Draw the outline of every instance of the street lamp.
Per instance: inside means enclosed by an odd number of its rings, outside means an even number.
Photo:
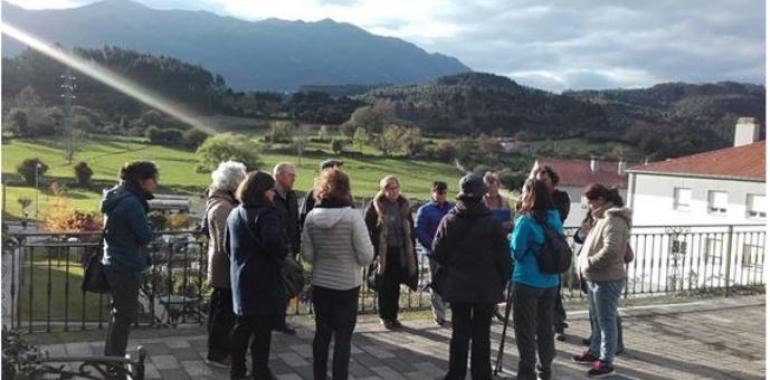
[[[35,215],[37,218],[39,211],[39,192],[40,194],[39,187],[39,169],[41,169],[43,165],[39,162],[37,162],[35,166],[35,184],[36,192],[35,211]]]

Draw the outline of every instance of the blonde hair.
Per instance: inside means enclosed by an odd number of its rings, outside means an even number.
[[[397,177],[393,175],[389,175],[387,176],[382,178],[379,183],[380,189],[376,196],[376,198],[378,198],[382,196],[384,196],[386,188],[389,184],[394,183],[398,186],[400,187],[400,183]]]

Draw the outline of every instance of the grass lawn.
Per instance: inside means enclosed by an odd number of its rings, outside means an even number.
[[[160,169],[161,193],[183,193],[194,197],[208,185],[210,180],[209,174],[195,173],[196,158],[193,152],[175,148],[153,145],[135,138],[95,136],[81,147],[72,164],[65,164],[61,149],[53,139],[19,140],[7,140],[2,149],[2,172],[5,180],[21,181],[15,169],[24,159],[38,157],[50,167],[45,177],[41,180],[40,217],[44,216],[47,200],[52,195],[48,187],[51,177],[66,179],[74,178],[73,167],[77,161],[85,161],[94,171],[93,179],[99,181],[114,182],[120,167],[126,161],[143,159],[155,161]],[[377,192],[379,180],[385,175],[392,174],[400,178],[403,191],[407,196],[427,200],[433,180],[442,180],[448,182],[450,194],[459,191],[457,183],[461,173],[450,163],[429,162],[367,155],[360,158],[344,158],[346,171],[351,175],[354,197],[371,197]],[[328,144],[311,143],[308,149],[325,151],[321,153],[306,154],[300,162],[296,155],[265,153],[261,155],[264,164],[263,169],[270,170],[277,162],[288,161],[298,164],[298,176],[295,188],[303,192],[311,188],[320,161],[334,156],[329,149]],[[30,216],[34,217],[35,203],[35,190],[33,186],[14,186],[7,187],[7,197],[4,201],[5,211],[11,216],[21,216],[21,211],[17,199],[23,196],[29,197],[33,202],[29,209]],[[70,189],[68,195],[74,208],[82,210],[97,210],[101,193],[97,191]]]

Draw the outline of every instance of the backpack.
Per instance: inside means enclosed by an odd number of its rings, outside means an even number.
[[[568,270],[571,266],[573,253],[565,237],[546,223],[542,223],[538,221],[544,232],[545,241],[540,252],[536,257],[539,269],[542,274],[561,274]]]

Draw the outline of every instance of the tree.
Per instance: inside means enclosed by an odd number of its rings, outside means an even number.
[[[408,128],[400,137],[400,145],[402,149],[409,157],[413,157],[423,149],[424,145],[420,129],[415,127],[416,128]]]
[[[29,124],[27,114],[23,109],[13,109],[10,114],[9,118],[11,126],[10,130],[17,136],[22,137],[28,136],[29,132]]]
[[[338,138],[333,138],[330,144],[330,147],[333,152],[337,155],[341,154],[344,148],[345,144],[345,140]]]
[[[170,128],[166,129],[161,129],[153,125],[148,128],[145,133],[146,136],[152,144],[167,145],[179,145],[183,143],[183,139],[184,133],[182,130]]]
[[[435,149],[435,154],[438,159],[444,162],[449,162],[457,157],[457,150],[456,146],[452,140],[441,140],[437,145]]]
[[[362,127],[357,127],[353,136],[353,141],[358,147],[359,152],[363,154],[363,146],[368,142],[369,138],[366,128]]]
[[[86,187],[90,185],[91,181],[91,178],[93,174],[93,171],[86,163],[81,161],[82,162],[77,163],[73,168],[75,176],[77,180],[77,184],[82,187]]]
[[[26,212],[27,208],[31,205],[32,201],[31,198],[25,197],[21,197],[17,199],[17,201],[21,207],[21,211],[23,213],[20,215],[24,215],[26,218]]]
[[[318,133],[318,137],[319,141],[323,142],[327,141],[327,140],[329,136],[329,131],[327,126],[326,125],[322,125],[319,129]]]
[[[42,107],[43,103],[40,97],[37,93],[30,85],[26,86],[14,97],[13,102],[17,107],[28,108],[33,108]]]
[[[195,128],[193,128],[184,132],[183,136],[184,144],[187,147],[193,149],[197,149],[206,139],[209,135],[205,132]]]
[[[259,146],[247,137],[242,135],[236,135],[232,133],[225,133],[212,136],[207,138],[201,146],[197,149],[196,154],[198,158],[198,163],[195,170],[200,173],[211,171],[217,168],[220,162],[231,160],[244,163],[249,170],[257,170],[261,165],[261,161],[259,155]]]
[[[282,121],[277,121],[272,123],[270,133],[270,141],[272,144],[279,143],[288,143],[292,142],[292,138],[294,134],[294,129],[292,124],[288,122]]]
[[[308,144],[308,139],[306,134],[301,132],[292,137],[292,147],[296,150],[298,159],[298,164],[302,165],[302,157],[305,150]]]
[[[384,128],[382,132],[377,140],[377,146],[384,156],[389,157],[400,145],[401,137],[407,130],[403,127],[395,124],[391,124]]]
[[[27,158],[17,167],[17,171],[25,180],[26,184],[30,185],[34,185],[36,180],[36,175],[41,178],[47,171],[49,167],[38,158]]]

